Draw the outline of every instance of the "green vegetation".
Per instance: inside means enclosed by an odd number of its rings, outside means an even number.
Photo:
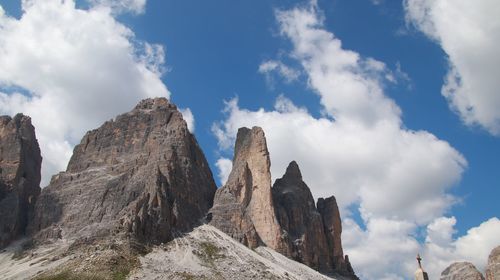
[[[70,270],[65,270],[58,272],[54,274],[46,275],[42,275],[35,278],[35,280],[65,280],[69,279],[76,280],[125,280],[130,272],[130,269],[122,268],[121,270],[113,271],[110,275],[105,272],[86,273],[82,272],[74,272]]]

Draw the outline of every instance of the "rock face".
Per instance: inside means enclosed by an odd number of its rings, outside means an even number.
[[[254,248],[260,245],[266,245],[280,252],[284,251],[286,247],[282,237],[282,232],[275,215],[271,191],[270,161],[265,136],[263,130],[257,126],[251,129],[245,128],[239,128],[235,146],[233,162],[233,167],[226,184],[215,193],[214,205],[209,214],[211,224],[250,248]]]
[[[345,275],[355,275],[348,260],[348,256],[344,257],[341,240],[342,225],[339,210],[334,196],[324,199],[319,197],[316,208],[311,192],[309,188],[303,180],[298,164],[293,160],[289,165],[284,175],[281,179],[277,179],[273,186],[272,193],[278,219],[282,228],[286,233],[287,245],[290,253],[288,256],[320,271],[325,272],[338,272]]]
[[[32,215],[35,202],[40,192],[40,170],[42,160],[38,143],[35,134],[35,130],[31,123],[31,118],[18,113],[14,118],[7,116],[0,116],[0,225],[0,248],[6,245],[12,240],[25,233],[29,217]]]
[[[444,270],[441,274],[440,280],[484,280],[483,275],[478,271],[474,265],[468,262],[457,262],[452,264]]]
[[[329,250],[324,232],[324,228],[321,216],[316,209],[313,197],[308,187],[302,180],[302,176],[297,164],[294,160],[289,165],[284,175],[281,179],[277,179],[272,188],[273,199],[278,219],[283,231],[286,232],[286,239],[290,254],[288,256],[318,270],[324,271],[332,267],[329,256]]]
[[[142,100],[131,112],[118,116],[113,120],[105,122],[100,128],[88,132],[76,147],[66,171],[53,176],[50,185],[43,190],[36,204],[35,218],[29,229],[41,240],[60,237],[69,238],[127,235],[147,242],[156,243],[168,241],[178,232],[189,230],[200,221],[211,206],[216,188],[209,166],[193,135],[189,132],[186,124],[177,108],[164,98]]]
[[[354,272],[349,260],[348,256],[343,253],[341,237],[342,230],[342,226],[339,209],[334,195],[325,199],[321,198],[318,199],[317,206],[318,211],[321,215],[327,242],[326,244],[329,254],[328,253],[329,262],[335,270],[347,275],[354,275]]]
[[[300,170],[296,162],[291,162],[282,178],[277,180],[271,189],[270,161],[264,133],[260,127],[251,128],[240,128],[237,135],[232,170],[225,186],[217,190],[213,207],[209,213],[211,224],[247,246],[253,248],[261,245],[265,245],[288,257],[303,263],[317,270],[327,273],[339,273],[354,279],[357,279],[348,260],[343,254],[341,242],[341,224],[339,210],[334,197],[319,199],[317,209],[309,187],[303,182]]]
[[[500,279],[500,246],[498,246],[492,250],[490,254],[488,259],[488,263],[486,269],[486,280],[496,280]]]

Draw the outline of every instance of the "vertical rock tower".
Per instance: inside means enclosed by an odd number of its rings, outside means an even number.
[[[144,99],[130,112],[118,116],[113,120],[107,121],[99,128],[88,132],[76,147],[66,170],[53,177],[49,186],[43,190],[36,205],[35,218],[30,226],[30,231],[36,234],[37,239],[56,238],[76,238],[116,236],[130,236],[148,243],[168,242],[178,232],[189,230],[201,221],[212,204],[216,186],[207,162],[194,136],[189,132],[186,124],[177,108],[165,98]]]
[[[223,231],[248,247],[253,248],[264,245],[282,252],[286,249],[281,233],[281,228],[276,219],[272,197],[271,188],[270,160],[264,133],[261,127],[239,128],[234,150],[233,167],[226,184],[216,192],[213,207],[210,211],[211,224]]]
[[[343,253],[341,238],[342,227],[339,209],[335,197],[319,198],[316,207],[313,197],[309,188],[303,180],[298,164],[293,160],[289,165],[284,175],[274,183],[272,190],[276,213],[284,234],[288,250],[282,252],[289,257],[305,264],[319,271],[327,273],[336,272],[355,279],[354,273],[347,257]]]
[[[35,203],[40,192],[40,170],[42,160],[38,143],[35,134],[35,130],[29,117],[22,114],[18,114],[13,118],[6,116],[0,116],[0,225],[0,248],[5,246],[12,240],[25,233],[29,218],[32,214]]]

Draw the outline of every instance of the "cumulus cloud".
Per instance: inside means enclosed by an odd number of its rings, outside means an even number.
[[[439,279],[440,273],[453,262],[464,261],[472,262],[480,271],[484,271],[490,251],[500,244],[500,238],[497,234],[500,230],[500,219],[492,218],[471,229],[464,235],[454,239],[456,221],[455,217],[438,217],[427,226],[425,242],[421,245],[416,237],[417,231],[415,225],[402,220],[372,219],[368,221],[365,230],[361,229],[352,219],[343,220],[343,243],[350,256],[350,260],[356,260],[356,265],[361,267],[360,275],[362,279],[409,279],[417,267],[416,258],[416,251],[421,253],[423,260],[423,267],[428,273],[431,279]]]
[[[300,75],[299,71],[288,66],[283,63],[283,62],[275,60],[269,60],[262,62],[259,67],[258,72],[266,75],[266,77],[270,82],[272,79],[271,73],[275,72],[281,76],[282,77],[283,77],[286,82],[291,82],[297,80]]]
[[[272,161],[271,172],[274,178],[281,176],[291,160],[296,160],[301,167],[304,178],[311,188],[315,197],[329,196],[335,194],[341,206],[345,209],[351,204],[359,202],[363,213],[367,218],[373,216],[392,216],[396,218],[406,218],[420,222],[430,221],[445,210],[454,199],[445,193],[446,189],[452,186],[459,178],[465,164],[463,157],[447,143],[426,132],[402,130],[398,124],[382,122],[375,126],[368,128],[345,119],[336,121],[326,118],[313,118],[306,109],[298,107],[281,95],[277,100],[273,111],[258,110],[254,111],[239,108],[236,98],[226,103],[227,119],[213,128],[222,148],[231,148],[238,128],[244,126],[250,127],[256,125],[263,127],[266,135]]]
[[[218,176],[221,183],[223,186],[227,181],[229,176],[232,168],[232,160],[222,157],[217,160],[216,165],[219,171]]]
[[[140,14],[144,13],[146,4],[146,0],[88,0],[86,1],[95,6],[102,7],[107,7],[112,9],[113,13],[119,14],[127,12],[130,12],[134,14]]]
[[[413,25],[439,44],[448,56],[449,68],[441,92],[448,101],[451,108],[458,113],[467,125],[480,125],[494,135],[500,135],[500,83],[498,76],[500,61],[500,50],[498,46],[500,42],[500,2],[493,0],[475,1],[459,0],[455,1],[437,0],[403,0],[407,22]]]
[[[222,151],[231,151],[238,127],[259,125],[265,130],[271,157],[271,172],[275,180],[283,174],[289,161],[295,160],[299,163],[304,178],[316,198],[336,194],[344,219],[344,247],[358,273],[365,279],[404,279],[413,274],[416,267],[415,256],[422,246],[415,237],[420,229],[443,215],[457,199],[447,192],[460,180],[467,163],[464,157],[446,142],[426,131],[414,131],[405,127],[401,119],[401,111],[394,101],[384,94],[385,83],[394,83],[394,76],[384,63],[343,48],[340,40],[324,28],[322,15],[314,4],[276,13],[282,35],[293,43],[290,56],[300,63],[308,80],[308,87],[321,98],[322,117],[315,117],[304,108],[282,95],[278,97],[273,110],[250,110],[240,107],[236,98],[225,102],[225,119],[212,128]],[[358,225],[348,211],[356,208],[361,214],[363,225]],[[220,158],[226,164],[219,177],[225,178],[229,168],[228,159]]]
[[[189,108],[184,109],[180,108],[179,110],[181,113],[183,117],[183,118],[186,122],[188,129],[191,133],[194,133],[195,127],[195,120],[194,116]]]
[[[440,217],[427,226],[427,237],[422,251],[424,252],[423,256],[428,260],[425,268],[428,270],[431,277],[437,279],[441,272],[450,264],[457,261],[465,261],[472,262],[479,270],[484,272],[488,256],[491,250],[500,244],[500,220],[496,217],[488,220],[476,227],[469,229],[466,234],[453,240],[453,236],[456,231],[454,228],[456,221],[455,217]]]
[[[274,177],[281,176],[290,160],[297,160],[302,167],[304,176],[316,197],[336,194],[340,203],[344,208],[356,202],[360,203],[364,217],[379,216],[397,218],[407,218],[420,223],[429,221],[444,211],[454,199],[444,192],[459,180],[466,163],[462,155],[445,142],[424,131],[411,131],[402,127],[399,107],[390,99],[383,94],[381,83],[386,71],[383,63],[371,58],[363,58],[357,53],[342,48],[340,40],[322,27],[321,18],[314,8],[297,8],[289,11],[281,11],[277,13],[283,35],[292,40],[294,46],[292,54],[303,66],[308,76],[310,87],[321,97],[321,104],[328,114],[323,118],[315,118],[305,109],[294,105],[292,101],[283,96],[278,97],[273,111],[252,111],[240,108],[236,99],[227,102],[225,110],[228,119],[214,127],[221,148],[230,148],[239,127],[258,125],[263,127],[266,132],[272,161],[272,173]]]
[[[162,65],[164,61],[164,51],[161,46],[138,41],[134,36],[133,31],[115,20],[109,8],[95,6],[88,10],[77,9],[73,1],[51,0],[47,1],[24,1],[22,17],[18,19],[4,15],[0,17],[0,114],[12,114],[22,112],[32,117],[41,147],[43,159],[42,174],[42,184],[47,183],[51,175],[65,168],[73,147],[88,129],[92,129],[118,114],[130,110],[140,99],[158,96],[169,97],[170,93],[160,79]]]
[[[358,224],[351,219],[345,219],[343,222],[343,234],[342,232],[344,251],[348,254],[350,259],[353,263],[355,270],[361,279],[409,279],[417,267],[415,259],[417,253],[420,249],[420,245],[413,235],[416,228],[415,224],[407,221],[382,218],[375,218],[367,221],[365,230],[361,229]],[[430,279],[438,279],[434,277]]]

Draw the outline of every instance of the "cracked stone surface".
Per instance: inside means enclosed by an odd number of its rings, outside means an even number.
[[[37,240],[87,238],[117,236],[130,236],[148,243],[159,243],[171,240],[176,233],[189,230],[199,224],[212,204],[216,186],[208,164],[194,136],[189,131],[186,124],[176,106],[164,98],[144,99],[130,112],[118,116],[113,120],[107,121],[99,128],[88,132],[74,150],[66,171],[53,176],[49,186],[44,188],[36,204],[35,217],[29,228]]]
[[[18,238],[25,234],[26,228],[30,217],[33,213],[34,205],[40,192],[40,171],[42,159],[34,128],[29,117],[22,114],[18,114],[13,118],[6,116],[0,116],[0,226],[0,248],[4,247],[13,240]]]

